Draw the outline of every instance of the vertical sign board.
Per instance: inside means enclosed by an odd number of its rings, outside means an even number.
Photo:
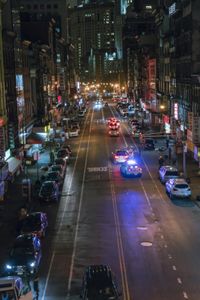
[[[4,131],[4,127],[0,127],[0,160],[4,158],[5,154],[5,142]]]
[[[198,144],[200,141],[200,131],[199,133],[200,127],[200,117],[193,117],[193,143]]]
[[[188,112],[188,126],[189,130],[191,130],[192,132],[193,118],[193,112]]]

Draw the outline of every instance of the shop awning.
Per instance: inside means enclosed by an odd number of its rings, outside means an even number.
[[[22,164],[21,160],[18,159],[14,157],[12,157],[7,160],[8,164],[8,169],[10,174],[11,173],[13,175],[15,174],[21,165]]]
[[[45,138],[38,134],[39,133],[32,132],[27,136],[26,141],[27,144],[32,144],[30,145],[35,144],[43,144],[45,142]]]

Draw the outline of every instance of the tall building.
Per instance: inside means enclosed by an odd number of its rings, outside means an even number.
[[[115,26],[116,22],[116,12],[114,2],[109,2],[101,4],[96,3],[96,5],[90,4],[75,8],[70,10],[70,35],[75,48],[75,63],[76,69],[82,80],[91,80],[95,79],[100,80],[115,80],[119,79],[121,69],[120,64],[120,50],[118,51],[116,44]],[[121,27],[121,22],[119,24]]]

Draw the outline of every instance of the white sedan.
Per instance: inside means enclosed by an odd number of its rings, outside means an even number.
[[[174,179],[169,179],[165,184],[166,192],[170,197],[171,199],[176,198],[188,198],[188,200],[191,196],[191,191],[190,187],[186,181],[182,178],[178,178]]]
[[[78,137],[79,133],[79,131],[80,131],[78,127],[72,127],[71,129],[70,127],[69,133],[69,137]]]

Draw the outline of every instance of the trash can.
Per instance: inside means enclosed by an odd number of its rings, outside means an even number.
[[[31,200],[31,179],[30,179],[26,178],[28,179],[23,179],[22,182],[22,197],[26,198],[28,201],[29,203]]]

